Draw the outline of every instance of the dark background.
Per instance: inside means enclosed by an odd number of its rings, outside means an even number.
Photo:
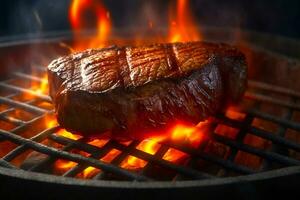
[[[190,5],[200,25],[228,26],[265,32],[296,38],[300,38],[300,0],[191,0]],[[71,0],[11,0],[9,1],[1,1],[0,8],[1,17],[0,18],[0,36],[7,36],[32,33],[39,34],[44,32],[68,30],[70,29],[68,18],[68,10]],[[170,1],[154,0],[149,1],[135,0],[108,0],[103,1],[110,11],[114,26],[118,28],[125,28],[129,26],[135,26],[139,27],[145,25],[151,17],[155,16],[153,20],[156,26],[163,26],[166,24],[168,7]]]

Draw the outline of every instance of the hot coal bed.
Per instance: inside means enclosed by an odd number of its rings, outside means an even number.
[[[0,120],[0,191],[13,197],[23,197],[62,198],[66,196],[73,196],[85,198],[99,196],[113,198],[133,198],[154,199],[159,197],[166,198],[222,197],[228,194],[231,198],[262,197],[269,197],[280,192],[297,192],[300,178],[300,90],[300,62],[293,58],[300,49],[300,42],[252,32],[241,32],[239,38],[233,37],[235,30],[215,28],[202,29],[205,40],[235,44],[245,53],[249,67],[249,77],[248,88],[243,99],[239,104],[212,118],[205,125],[204,136],[196,146],[178,142],[166,141],[159,143],[153,152],[148,152],[141,148],[143,141],[120,142],[109,140],[95,144],[83,137],[78,138],[65,134],[62,128],[57,124],[49,126],[49,118],[53,117],[54,111],[51,101],[47,93],[47,84],[44,79],[47,64],[54,58],[69,53],[64,44],[71,42],[68,34],[56,34],[38,39],[3,41],[1,45]],[[140,166],[128,167],[129,157],[140,160]],[[169,158],[170,152],[174,155],[182,155],[177,158]]]

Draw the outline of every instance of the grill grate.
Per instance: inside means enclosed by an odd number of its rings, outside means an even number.
[[[249,87],[241,104],[229,109],[236,114],[232,116],[226,112],[218,114],[210,123],[207,138],[196,148],[172,142],[163,142],[153,155],[136,148],[142,141],[133,141],[129,144],[110,141],[100,147],[88,144],[84,138],[77,140],[57,134],[61,127],[57,126],[49,128],[39,128],[48,116],[53,116],[54,113],[49,96],[32,89],[32,82],[43,83],[43,79],[39,78],[45,74],[45,67],[34,67],[36,73],[17,72],[13,73],[10,79],[0,83],[0,166],[8,168],[54,174],[53,164],[62,159],[76,163],[60,175],[68,177],[76,177],[90,166],[99,170],[89,178],[99,180],[109,180],[107,179],[148,181],[159,180],[187,180],[206,179],[251,174],[289,166],[300,165],[300,94],[291,90],[254,81],[249,81]],[[121,164],[129,155],[146,161],[146,165],[140,169],[136,170],[121,168]],[[170,149],[176,150],[189,156],[182,162],[172,162],[163,158]],[[24,163],[34,151],[40,158],[37,162],[25,167]],[[101,159],[114,150],[120,153],[108,162]],[[31,119],[25,120],[21,113],[29,113]],[[84,155],[75,152],[79,151],[85,152]],[[228,135],[227,131],[234,132]],[[15,112],[19,115],[11,115]],[[244,117],[233,117],[236,115]]]

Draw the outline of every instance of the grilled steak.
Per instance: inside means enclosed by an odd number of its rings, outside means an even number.
[[[244,55],[235,48],[229,45],[198,42],[190,42],[188,43],[160,44],[145,46],[113,47],[101,49],[92,49],[56,59],[48,67],[48,75],[50,87],[50,94],[55,105],[58,121],[61,125],[70,131],[87,135],[99,135],[105,132],[109,132],[111,137],[117,139],[142,139],[147,137],[151,134],[166,130],[179,121],[194,124],[212,115],[229,104],[235,102],[242,96],[246,86],[247,70]]]

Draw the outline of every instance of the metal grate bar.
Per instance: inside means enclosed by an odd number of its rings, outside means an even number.
[[[171,163],[171,162],[161,159],[158,158],[152,155],[137,149],[130,149],[126,146],[115,142],[114,145],[115,148],[121,151],[127,152],[131,152],[129,153],[134,156],[152,163],[157,164],[161,166],[175,171],[179,173],[183,174],[192,178],[201,179],[205,178],[209,178],[213,177],[213,176],[197,171],[198,170],[189,169],[185,167]]]
[[[195,149],[189,147],[183,146],[173,143],[166,143],[166,145],[184,152],[198,158],[200,158],[209,162],[217,164],[223,167],[224,168],[237,172],[241,174],[250,174],[255,173],[255,171],[247,167],[237,165],[234,163],[227,160],[221,159],[215,156],[207,154],[203,152],[198,151]]]
[[[238,142],[236,143],[242,143],[247,133],[247,130],[249,126],[249,124],[251,124],[254,118],[250,115],[246,115],[244,122],[239,131],[237,134],[237,138],[234,139]],[[228,161],[233,162],[236,157],[239,150],[239,149],[232,146],[230,150],[231,152],[227,159]],[[218,174],[222,174],[222,176],[224,176],[229,172],[222,169],[218,172]],[[258,104],[257,106],[259,106]]]
[[[168,150],[170,148],[166,147],[168,146],[162,145],[160,147],[154,155],[157,159],[162,159],[164,155]],[[147,163],[143,169],[142,169],[141,173],[143,174],[147,173],[147,171],[151,168],[152,164],[153,163],[148,162]]]
[[[272,152],[261,150],[251,147],[251,146],[240,143],[237,143],[237,142],[218,135],[217,134],[213,134],[213,138],[217,141],[232,147],[235,148],[237,148],[243,151],[260,156],[260,157],[273,161],[277,161],[275,162],[281,163],[285,165],[291,166],[292,165],[300,165],[300,161],[278,154]]]
[[[0,166],[12,169],[18,169],[18,168],[6,161],[2,159],[0,159]]]
[[[56,126],[45,130],[31,138],[29,139],[36,142],[40,142],[46,138],[51,134],[55,132],[60,127]],[[12,160],[19,155],[27,150],[27,146],[25,144],[20,146],[19,146],[12,151],[7,154],[3,158],[3,160],[7,161],[11,161]]]
[[[72,168],[63,174],[63,176],[67,177],[71,177],[75,176],[82,171],[88,167],[88,165],[77,164],[77,165]],[[109,142],[105,144],[101,149],[101,151],[99,151],[90,155],[89,157],[96,159],[99,159],[106,155],[111,149],[111,145]]]
[[[300,98],[300,93],[290,89],[273,85],[268,84],[260,82],[255,81],[253,80],[249,80],[248,82],[248,86],[250,87],[257,88],[269,91],[270,93],[270,91],[295,97]]]
[[[0,103],[8,104],[8,105],[17,107],[25,110],[31,112],[38,114],[43,114],[49,112],[50,112],[50,111],[34,106],[33,106],[29,104],[16,101],[15,101],[11,99],[0,97]]]
[[[290,108],[297,110],[300,110],[300,105],[293,103],[280,100],[275,99],[271,97],[260,94],[258,94],[250,92],[246,92],[244,96],[245,96],[245,98],[251,99],[253,100],[260,101],[268,103],[272,103],[273,104],[282,106]]]
[[[297,151],[300,151],[300,144],[289,140],[284,139],[284,138],[273,133],[270,133],[264,130],[251,126],[246,130],[254,135],[255,135],[260,137],[271,141],[278,144],[283,145],[291,149],[293,149]],[[218,122],[221,123],[231,126],[231,127],[240,128],[243,126],[243,123],[225,117],[221,115],[218,115],[218,118],[221,118],[221,121]]]
[[[20,72],[15,72],[12,74],[20,78],[30,80],[32,81],[43,82],[43,79],[40,78],[29,74],[27,74]]]
[[[31,140],[23,138],[6,131],[0,130],[0,135],[15,143],[23,145],[26,145],[36,151],[46,154],[58,157],[79,163],[85,163],[90,165],[91,166],[105,170],[128,178],[140,181],[144,181],[148,179],[148,178],[119,168],[113,165],[102,162],[95,159],[85,157],[80,155],[67,152],[59,150],[56,149],[39,143],[37,143]]]
[[[36,97],[48,102],[51,102],[51,98],[50,97],[46,95],[40,94],[32,90],[23,88],[16,86],[10,85],[6,83],[2,82],[0,82],[0,86],[1,86],[7,89],[13,90],[19,92],[23,92],[31,95],[36,96]]]
[[[81,142],[77,140],[75,140],[58,135],[54,134],[53,134],[49,136],[49,139],[51,139],[56,142],[60,144],[65,145],[72,144],[73,148],[75,148],[86,152],[92,154],[101,150],[102,149],[93,145],[88,144],[84,142]]]
[[[0,119],[2,119],[4,121],[9,122],[17,126],[23,125],[26,123],[23,121],[18,119],[5,115],[0,115]]]
[[[186,165],[187,167],[191,167],[194,168],[195,166],[196,161],[200,160],[198,158],[191,155],[191,157],[189,161],[188,161]],[[201,151],[200,152],[204,150],[209,141],[210,140],[205,140],[205,141],[201,143],[197,149],[197,151]],[[186,178],[180,174],[179,174],[177,175],[175,176],[177,177],[174,177],[173,181],[179,180],[183,180]],[[213,126],[212,126],[212,127],[216,128]],[[164,147],[166,148],[165,145]]]
[[[135,147],[139,144],[138,140],[133,142],[128,146],[123,145],[114,141],[110,141],[109,144],[113,147],[123,152],[115,158],[112,162],[112,164],[116,165],[120,165],[120,164],[128,155],[132,155],[142,159],[148,162],[155,163],[160,165],[166,168],[172,169],[180,173],[186,174],[186,175],[195,177],[200,178],[209,178],[213,176],[207,174],[198,172],[195,176],[195,171],[193,174],[188,172],[185,168],[178,166],[177,166],[170,162],[162,160],[152,155],[139,150],[135,149]],[[53,135],[49,137],[54,139],[58,142],[62,142],[66,145],[66,141],[61,141],[62,137],[60,136],[54,136],[56,138],[53,138]],[[81,143],[77,142],[77,148],[82,149]],[[160,160],[164,162],[161,163],[156,163]],[[99,151],[103,150],[102,148],[98,148]],[[103,156],[97,156],[97,157],[101,158]],[[103,173],[101,177],[106,175]],[[143,155],[139,155],[142,153],[141,152],[145,154]]]
[[[0,119],[1,119],[7,122],[12,123],[18,126],[23,125],[27,124],[26,123],[25,121],[13,118],[13,117],[8,116],[8,113],[12,112],[16,110],[15,107],[11,107],[13,108],[10,108],[0,112]],[[30,104],[34,102],[36,100],[31,100],[23,102],[26,104]],[[9,97],[4,97],[7,99],[11,98],[12,97],[18,95],[16,94],[12,94],[14,95],[9,95]],[[53,112],[52,110],[51,112]]]
[[[34,171],[39,172],[44,170],[48,168],[53,165],[56,160],[60,158],[59,157],[50,155],[46,155],[48,156],[42,160],[42,161],[35,165],[30,167],[29,170],[30,171]],[[65,152],[72,151],[70,150],[74,149],[74,144],[75,143],[71,142],[67,144],[61,149],[60,150]],[[79,139],[78,142],[82,141],[84,139]]]
[[[118,166],[125,160],[128,155],[131,155],[127,152],[125,151],[121,151],[123,152],[121,153],[117,156],[111,161],[111,164]],[[105,179],[108,175],[108,174],[104,172],[100,172],[100,173],[96,175],[94,179],[101,180],[101,179]],[[130,150],[132,148],[135,148],[139,143],[139,141],[134,141],[130,143],[129,146]],[[110,140],[110,143],[113,147],[113,144]]]
[[[282,146],[275,143],[274,145],[272,142],[272,146],[271,151],[274,152],[278,153],[282,152],[283,148],[287,153],[288,149],[287,148]],[[280,136],[280,137],[284,137],[286,132],[287,128],[283,126],[280,126],[280,127],[276,134]],[[286,120],[290,120],[292,117],[292,113],[293,113],[291,109],[288,109],[287,112],[283,118]],[[267,160],[263,163],[262,168],[264,170],[268,169],[269,167],[269,166],[273,163]]]
[[[278,117],[265,113],[263,113],[255,109],[248,109],[247,112],[248,113],[260,118],[263,119],[273,122],[278,123],[276,124],[282,125],[288,128],[294,129],[295,130],[300,131],[300,124],[296,122],[291,121],[287,119]]]
[[[43,115],[41,115],[31,120],[26,122],[27,123],[24,123],[21,125],[9,131],[12,133],[17,134],[27,129],[28,128],[37,121],[45,117],[47,115],[45,114]],[[4,139],[3,138],[0,134],[0,141]],[[2,130],[1,128],[0,131]]]
[[[39,66],[33,65],[35,66],[31,66],[31,69],[37,70],[41,72],[46,72],[47,70],[48,69],[44,66]]]

